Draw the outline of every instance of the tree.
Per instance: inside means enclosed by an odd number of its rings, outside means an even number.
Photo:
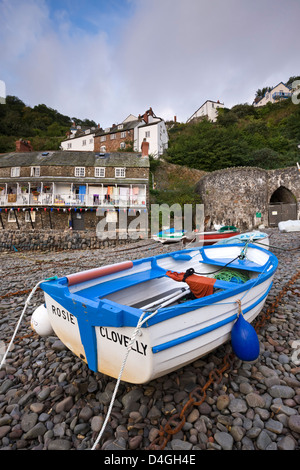
[[[259,99],[263,98],[266,93],[271,91],[272,89],[272,87],[265,87],[261,89],[257,89],[255,97]]]

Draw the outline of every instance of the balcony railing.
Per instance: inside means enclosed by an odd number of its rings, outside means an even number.
[[[272,94],[272,99],[276,100],[284,98],[282,99],[284,99],[288,98],[292,96],[292,93],[286,92],[276,92]]]
[[[87,207],[138,207],[146,207],[146,195],[134,195],[126,197],[122,196],[108,197],[105,195],[94,195],[79,194],[75,195],[65,194],[50,194],[41,194],[37,195],[31,194],[16,194],[0,195],[0,206],[55,206],[76,207],[80,206]]]

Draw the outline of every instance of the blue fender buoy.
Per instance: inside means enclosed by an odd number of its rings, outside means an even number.
[[[234,352],[238,358],[244,361],[254,361],[258,358],[260,349],[258,337],[255,330],[251,324],[245,320],[242,314],[240,314],[232,329],[231,334],[231,339],[232,347]]]

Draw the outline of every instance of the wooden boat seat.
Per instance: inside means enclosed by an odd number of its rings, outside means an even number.
[[[209,248],[214,248],[212,247],[200,247],[200,253],[203,259],[198,263],[200,263],[218,266],[223,266],[230,263],[230,268],[240,269],[243,270],[256,272],[260,273],[265,271],[267,266],[265,265],[260,265],[247,259],[239,259],[233,260],[229,258],[219,258],[221,259],[213,258],[208,257],[209,252]],[[268,259],[267,265],[270,263]]]
[[[78,292],[79,296],[87,297],[91,299],[102,299],[106,297],[111,294],[124,289],[130,287],[155,279],[161,278],[166,275],[166,270],[157,266],[156,266],[149,270],[132,274],[111,280],[89,287]],[[236,283],[219,280],[216,280],[214,287],[221,289],[231,289],[236,288],[237,284]],[[101,292],[101,295],[98,293]]]

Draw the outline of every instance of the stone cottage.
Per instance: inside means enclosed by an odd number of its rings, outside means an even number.
[[[39,152],[35,151],[21,151],[5,154],[0,157],[0,230],[23,230],[42,229],[65,230],[71,227],[75,230],[94,230],[100,220],[96,209],[103,208],[103,214],[110,212],[117,218],[120,211],[127,212],[129,217],[147,209],[149,198],[149,160],[146,146],[142,153],[127,152],[113,153],[62,151]]]

